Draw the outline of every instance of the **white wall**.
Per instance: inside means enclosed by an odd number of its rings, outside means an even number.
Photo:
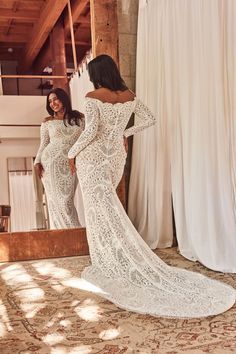
[[[35,156],[39,145],[39,127],[0,127],[0,200],[0,204],[9,204],[9,190],[8,183],[7,162],[7,158],[12,157],[30,157]],[[46,100],[46,96],[0,96],[0,125],[3,124],[41,124],[43,118],[48,115],[45,108]]]

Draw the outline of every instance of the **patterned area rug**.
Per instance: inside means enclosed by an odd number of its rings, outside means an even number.
[[[89,257],[74,257],[69,258],[0,264],[1,275],[0,286],[1,301],[0,306],[0,354],[7,354],[17,353],[26,354],[30,353],[65,354],[137,354],[177,354],[181,353],[190,354],[206,353],[219,354],[236,353],[236,306],[222,315],[201,319],[180,320],[159,318],[127,312],[119,309],[109,302],[92,293],[89,284],[80,279],[81,270],[89,263]],[[158,255],[169,264],[206,274],[211,277],[223,281],[236,287],[236,275],[218,273],[208,270],[198,263],[189,262],[178,254],[175,248],[157,251]]]

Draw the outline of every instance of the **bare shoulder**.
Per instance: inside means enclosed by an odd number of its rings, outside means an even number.
[[[86,96],[86,97],[90,98],[94,98],[99,99],[104,92],[104,88],[101,88],[97,89],[87,93]]]
[[[54,119],[50,116],[49,116],[47,118],[46,116],[43,120],[43,123],[47,123],[46,122],[51,120]]]
[[[124,92],[127,96],[127,99],[130,101],[134,100],[134,99],[136,96],[136,94],[132,91],[129,89],[128,89]]]

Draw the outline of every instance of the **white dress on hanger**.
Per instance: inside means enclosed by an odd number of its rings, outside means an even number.
[[[44,169],[42,180],[45,190],[49,215],[50,229],[56,229],[75,228],[80,226],[76,209],[74,203],[74,197],[77,184],[77,177],[71,175],[68,160],[68,152],[71,147],[76,141],[82,132],[84,123],[81,123],[81,126],[75,125],[65,125],[63,120],[56,119],[52,119],[42,123],[41,128],[41,143],[35,159],[34,164],[41,163]]]
[[[85,129],[78,140],[68,153],[70,158],[77,156],[76,160],[77,170],[83,196],[86,224],[86,228],[92,265],[86,268],[82,274],[83,278],[97,287],[97,292],[103,297],[111,301],[121,308],[139,313],[170,317],[200,317],[219,314],[234,305],[236,293],[233,288],[223,283],[208,278],[200,274],[168,266],[150,249],[136,230],[127,215],[116,193],[116,188],[122,176],[126,159],[126,153],[123,143],[123,137],[136,133],[154,124],[155,119],[147,107],[138,99],[124,103],[105,103],[93,98],[86,98],[85,117]],[[133,111],[136,115],[135,124],[132,128],[125,128]]]

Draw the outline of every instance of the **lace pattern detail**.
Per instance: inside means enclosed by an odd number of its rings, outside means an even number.
[[[156,123],[156,119],[153,115],[152,113],[147,106],[142,103],[143,102],[137,99],[137,103],[135,107],[134,113],[135,113],[135,125],[125,130],[124,135],[125,137],[129,137],[129,136],[139,132],[155,124]]]
[[[84,201],[86,224],[86,229],[92,265],[83,271],[82,277],[96,286],[99,294],[122,308],[140,313],[150,314],[156,316],[187,318],[214,315],[225,311],[235,303],[235,290],[227,285],[208,278],[199,274],[168,266],[158,257],[153,253],[131,223],[116,194],[116,188],[122,175],[126,158],[126,154],[123,144],[124,131],[131,114],[135,112],[138,118],[134,126],[126,130],[125,136],[133,134],[155,123],[155,119],[147,107],[139,100],[116,104],[104,103],[95,99],[87,99],[86,110],[86,126],[85,130],[75,145],[71,148],[69,157],[77,155],[76,164]]]
[[[49,120],[41,124],[41,142],[34,164],[41,162],[44,169],[42,180],[45,189],[49,214],[50,228],[53,229],[74,228],[80,226],[77,213],[74,204],[74,195],[78,180],[77,181],[77,176],[71,176],[68,161],[68,152],[71,147],[76,141],[81,134],[84,127],[83,121],[80,127],[76,125],[72,126],[68,125],[66,127],[62,120]]]

